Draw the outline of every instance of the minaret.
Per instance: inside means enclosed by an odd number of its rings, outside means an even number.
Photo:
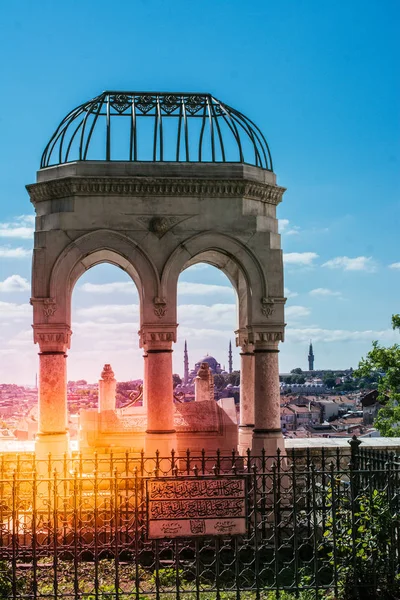
[[[228,361],[228,372],[231,373],[232,373],[233,369],[232,362],[233,364],[232,357],[232,349],[231,340],[229,343]]]
[[[314,369],[314,357],[313,348],[311,340],[310,339],[309,353],[308,355],[309,371],[313,371]]]
[[[184,384],[187,385],[189,380],[189,361],[187,347],[187,343],[185,339],[184,352]]]

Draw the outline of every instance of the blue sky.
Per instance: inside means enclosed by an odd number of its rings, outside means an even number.
[[[70,109],[106,89],[207,91],[251,117],[263,131],[270,145],[279,184],[289,188],[278,210],[285,256],[285,284],[288,289],[287,340],[281,351],[281,371],[300,366],[305,368],[308,340],[313,338],[317,368],[353,368],[375,338],[391,344],[397,338],[390,328],[390,314],[399,312],[400,280],[399,118],[398,31],[400,8],[398,1],[351,1],[289,0],[285,2],[223,0],[167,3],[159,0],[114,4],[102,1],[56,2],[23,0],[2,5],[0,17],[1,90],[0,106],[0,381],[32,382],[36,371],[36,351],[31,341],[29,295],[32,210],[24,185],[34,181],[42,150],[56,126]],[[141,375],[141,352],[137,349],[135,291],[121,271],[103,265],[90,271],[78,282],[74,297],[74,337],[69,359],[69,377],[96,380],[104,362],[111,362],[119,380]],[[227,345],[235,325],[234,297],[228,287],[226,276],[211,268],[184,271],[181,277],[180,338],[175,351],[175,370],[181,372],[183,339],[188,336],[192,364],[207,352],[227,363]],[[107,291],[103,284],[116,284],[117,294]]]

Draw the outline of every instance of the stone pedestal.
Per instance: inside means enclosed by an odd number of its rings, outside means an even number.
[[[240,395],[239,441],[238,450],[242,456],[246,453],[247,449],[252,447],[252,443],[254,424],[254,354],[252,345],[248,345],[242,348],[241,359],[241,372]]]
[[[254,455],[259,454],[264,447],[267,455],[275,456],[278,448],[284,453],[284,441],[280,424],[280,394],[279,381],[278,342],[271,342],[267,337],[267,343],[263,342],[255,345],[254,354],[254,419],[253,442],[252,451]],[[269,334],[270,337],[275,334]]]
[[[214,385],[213,376],[209,368],[208,363],[201,363],[198,373],[195,379],[195,402],[201,402],[214,400]]]
[[[111,410],[115,410],[116,406],[116,381],[110,364],[105,364],[99,382],[99,395],[98,408],[99,412],[102,412]]]
[[[174,423],[173,383],[172,372],[172,343],[175,339],[175,332],[169,328],[165,330],[143,327],[141,331],[141,342],[147,354],[146,362],[144,388],[146,390],[147,420],[146,442],[145,446],[146,454],[154,455],[157,450],[164,456],[168,456],[172,449],[176,448],[176,439]]]

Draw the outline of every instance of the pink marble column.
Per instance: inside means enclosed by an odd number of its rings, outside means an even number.
[[[147,367],[148,363],[147,359],[147,355],[145,352],[143,356],[144,361],[143,370],[143,389],[142,396],[143,400],[142,401],[142,405],[143,407],[147,407],[147,377],[148,379],[147,372]]]
[[[142,345],[147,355],[145,359],[145,377],[144,384],[147,412],[146,454],[154,454],[157,449],[161,455],[169,455],[172,449],[176,447],[176,438],[174,424],[174,412],[172,366],[172,344],[175,339],[175,329],[171,331],[171,326],[167,329],[142,327],[141,334]]]
[[[38,433],[36,437],[35,450],[37,458],[47,458],[50,453],[54,459],[60,459],[69,449],[69,441],[67,407],[67,360],[66,351],[69,346],[71,331],[63,325],[34,325],[34,341],[40,345],[39,362],[39,385],[38,404],[39,414]]]
[[[67,389],[66,366],[66,356],[64,352],[56,353],[39,353],[39,416],[38,431],[39,435],[48,434],[60,434],[65,435],[67,431]]]
[[[247,449],[252,447],[252,440],[254,424],[254,366],[255,358],[252,345],[247,345],[242,347],[243,352],[241,352],[240,399],[239,439],[239,453],[242,454],[246,453]]]
[[[264,448],[267,454],[272,456],[276,454],[278,448],[284,452],[284,444],[280,421],[280,395],[279,378],[278,343],[277,343],[259,344],[256,343],[254,353],[254,407],[253,453],[258,454]]]

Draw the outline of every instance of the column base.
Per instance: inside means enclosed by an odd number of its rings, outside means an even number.
[[[177,444],[176,434],[175,429],[167,432],[147,431],[145,439],[145,454],[150,457],[155,457],[157,450],[160,457],[170,457],[172,450],[176,450]]]
[[[37,433],[35,440],[35,452],[36,460],[40,461],[44,460],[48,461],[50,453],[51,455],[51,461],[64,459],[65,454],[69,455],[69,432],[65,432],[63,433],[57,433],[53,434],[45,433]]]
[[[283,434],[280,429],[269,429],[271,430],[253,429],[252,448],[252,452],[253,456],[259,456],[264,448],[266,456],[276,457],[278,448],[282,456],[286,454]]]
[[[239,425],[238,436],[238,452],[240,456],[244,456],[247,454],[247,450],[252,448],[253,434],[254,425],[252,423],[248,425]]]

